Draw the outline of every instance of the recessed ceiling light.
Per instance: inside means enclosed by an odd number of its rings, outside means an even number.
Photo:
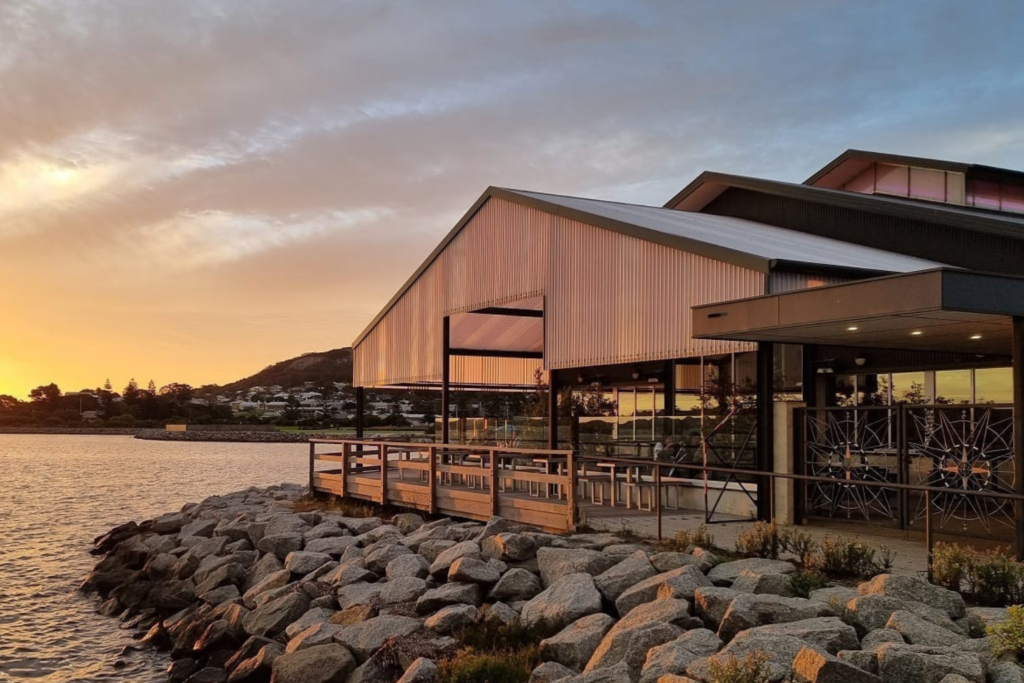
[[[909,333],[913,336],[920,336],[924,333],[923,332],[919,330],[916,330]]]
[[[846,329],[849,331],[854,332],[852,331],[856,331],[859,329],[858,326],[850,326]]]
[[[982,339],[982,335],[980,334],[975,334],[970,337],[971,340],[978,340]]]

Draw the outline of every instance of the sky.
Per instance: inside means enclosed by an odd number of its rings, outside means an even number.
[[[660,206],[704,169],[799,182],[849,147],[1024,168],[1023,9],[1018,2],[774,0],[770,2],[647,0],[501,0],[287,0],[11,0],[0,4],[0,392],[24,398],[33,386],[56,381],[66,391],[130,380],[200,384],[230,382],[292,355],[348,345],[489,184]]]

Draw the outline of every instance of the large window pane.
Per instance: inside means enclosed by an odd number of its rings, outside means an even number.
[[[893,403],[926,404],[931,402],[925,391],[925,372],[912,372],[910,373],[895,373],[891,374]]]
[[[855,376],[851,375],[835,375],[835,392],[833,405],[838,406],[851,406],[855,405]]]
[[[972,402],[971,369],[935,371],[935,404],[968,404]]]
[[[1011,368],[980,368],[975,371],[975,391],[977,403],[1013,404],[1013,392]]]

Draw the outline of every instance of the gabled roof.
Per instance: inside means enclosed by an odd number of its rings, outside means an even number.
[[[763,272],[782,267],[837,272],[852,272],[866,276],[896,272],[906,272],[936,267],[939,263],[742,219],[661,208],[493,187],[489,187],[438,245],[353,343],[358,345],[490,198],[498,198],[605,229]]]
[[[739,188],[765,194],[910,220],[915,220],[1007,237],[1024,238],[1024,216],[1000,213],[982,212],[954,205],[910,200],[875,194],[864,194],[826,188],[706,171],[701,174],[665,204],[665,208],[688,211],[700,211],[729,188]]]
[[[630,226],[623,231],[644,238],[636,229],[651,230],[681,241],[676,245],[695,253],[703,253],[715,248],[768,261],[769,269],[781,264],[872,271],[878,273],[908,272],[936,267],[940,265],[934,261],[908,256],[739,218],[543,193],[510,190],[515,194],[581,214],[581,220],[593,223],[595,218]]]
[[[873,163],[889,164],[963,173],[976,177],[1001,178],[1018,182],[1024,182],[1024,172],[984,165],[853,149],[848,149],[804,181],[804,185],[836,188],[857,175]]]

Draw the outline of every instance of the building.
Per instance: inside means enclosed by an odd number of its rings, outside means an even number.
[[[492,187],[488,188],[354,342],[354,384],[362,415],[365,388],[439,389],[446,415],[452,391],[471,389],[518,391],[534,389],[538,376],[550,386],[548,417],[541,429],[546,446],[647,457],[667,446],[680,463],[809,474],[827,480],[775,491],[762,476],[756,482],[718,471],[717,506],[769,516],[772,494],[784,494],[788,518],[830,517],[915,529],[936,511],[943,530],[1015,538],[1023,549],[1024,508],[1002,499],[980,499],[964,492],[1024,493],[1021,391],[1024,336],[1024,172],[850,149],[800,184],[705,172],[660,208]],[[567,417],[557,398],[571,392],[598,397],[602,409]],[[919,493],[884,488],[885,484],[929,485],[950,490],[926,504]],[[450,442],[452,421],[442,421],[440,440]],[[875,481],[875,488],[843,484],[849,480]]]

